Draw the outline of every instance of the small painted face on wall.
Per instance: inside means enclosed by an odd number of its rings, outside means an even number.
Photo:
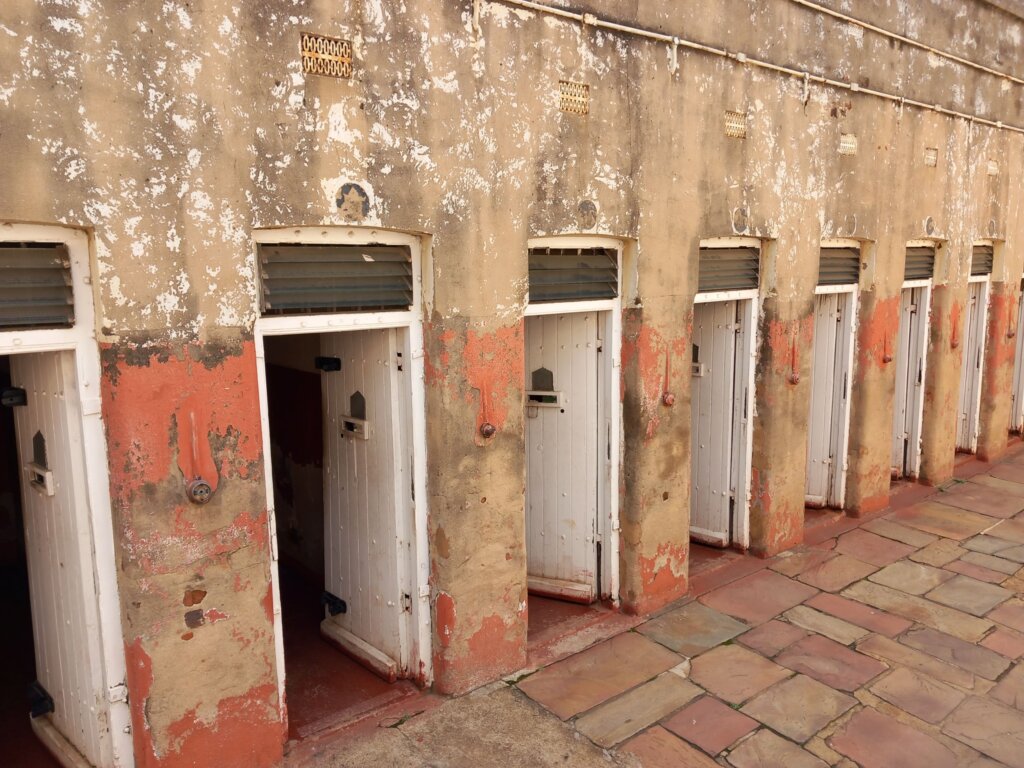
[[[359,184],[347,183],[342,185],[336,197],[336,203],[340,214],[346,222],[361,223],[369,214],[370,200],[368,195]]]
[[[578,223],[581,230],[590,230],[597,227],[598,211],[596,204],[592,200],[584,199],[578,204]]]

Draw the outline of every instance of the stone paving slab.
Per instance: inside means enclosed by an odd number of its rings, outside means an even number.
[[[681,661],[679,656],[637,633],[627,632],[539,671],[518,683],[519,689],[562,719],[566,719],[591,708],[673,667]]]
[[[986,618],[993,620],[1020,632],[1024,632],[1024,599],[1018,598],[1014,598],[999,606],[988,614]]]
[[[1013,541],[1019,544],[1024,544],[1024,520],[1004,520],[999,522],[996,526],[987,531],[990,535]]]
[[[803,602],[816,594],[816,589],[792,580],[770,570],[763,570],[712,591],[698,599],[703,604],[753,625],[762,623]]]
[[[999,551],[998,554],[999,558],[1007,559],[1020,565],[1024,565],[1024,545],[1016,545],[1016,546]]]
[[[714,649],[694,659],[691,666],[690,679],[713,694],[732,704],[739,704],[789,675],[788,670],[743,647],[736,645],[725,645]]]
[[[1024,474],[1018,468],[1011,474],[1018,479],[1015,481],[995,476],[992,472],[986,474],[973,476],[968,482],[978,484],[993,488],[1005,493],[1024,497]]]
[[[904,667],[900,667],[871,686],[870,690],[878,697],[911,714],[929,723],[938,724],[947,716],[966,698],[966,694],[917,671]]]
[[[843,645],[850,645],[868,634],[868,630],[857,626],[804,605],[800,605],[789,610],[783,615],[790,623],[809,631],[817,633],[833,640]]]
[[[1016,485],[1024,482],[1024,477],[1021,472],[1020,467],[1012,464],[1003,464],[993,467],[987,474],[993,478],[1011,482]]]
[[[934,497],[935,501],[962,509],[998,518],[1010,518],[1024,510],[1024,498],[1004,493],[996,489],[987,487],[983,485],[965,482],[954,486],[947,491],[941,492]]]
[[[1001,587],[958,574],[952,579],[937,587],[925,595],[928,599],[942,604],[954,609],[980,617],[1013,596],[1011,592]]]
[[[1007,574],[991,570],[987,568],[959,559],[944,566],[945,570],[991,584],[999,584],[1007,578]]]
[[[989,695],[1002,703],[1020,710],[1024,711],[1024,665],[1017,665],[991,690]]]
[[[936,536],[901,524],[885,518],[878,518],[865,522],[860,528],[876,534],[911,546],[916,548],[923,547],[937,540]]]
[[[990,554],[994,554],[1006,549],[1014,548],[1015,543],[1011,541],[987,534],[981,534],[966,540],[962,544],[963,547],[972,551]]]
[[[956,560],[967,551],[955,541],[950,539],[940,539],[908,556],[910,560],[935,566],[940,567]]]
[[[971,697],[959,706],[949,717],[943,726],[942,731],[988,756],[1005,764],[1011,768],[1024,768],[1024,713],[987,698]]]
[[[849,555],[861,561],[880,567],[890,564],[914,551],[915,547],[885,538],[861,529],[856,529],[846,533],[839,537],[835,548],[837,552]]]
[[[656,726],[647,730],[625,743],[620,749],[620,754],[633,758],[628,765],[646,768],[720,768],[719,764],[695,748],[690,746],[683,741],[660,726]]]
[[[979,552],[970,552],[960,558],[960,562],[967,562],[993,571],[997,571],[1007,575],[1012,575],[1020,568],[1019,564],[1001,557]]]
[[[994,525],[998,521],[994,518],[931,501],[926,501],[897,511],[889,515],[888,519],[947,539],[962,540],[978,534]]]
[[[776,572],[789,577],[794,577],[809,568],[817,565],[834,556],[832,552],[814,548],[793,551],[789,553],[782,553],[773,558],[768,567]]]
[[[857,704],[856,700],[852,697],[835,690],[807,676],[799,674],[774,686],[747,703],[740,711],[760,721],[774,730],[799,743],[804,742],[831,722]]]
[[[728,763],[736,768],[828,768],[827,764],[803,749],[766,729],[762,729],[731,751],[728,757]]]
[[[920,596],[953,577],[953,574],[935,567],[906,560],[902,560],[888,566],[868,577],[873,582],[914,595]]]
[[[688,705],[663,723],[663,727],[702,749],[710,755],[715,756],[744,736],[752,732],[759,726],[758,722],[716,699],[708,695]]]
[[[929,628],[912,629],[900,639],[903,644],[921,651],[987,679],[995,681],[1009,667],[1011,662],[1003,656],[991,650]]]
[[[808,634],[801,629],[789,623],[776,620],[771,620],[738,637],[739,642],[766,657],[772,657],[785,648],[804,637]]]
[[[600,746],[607,748],[615,745],[670,714],[702,694],[702,690],[692,683],[671,672],[665,672],[653,680],[634,688],[621,696],[591,710],[576,720],[576,729]]]
[[[912,626],[912,622],[906,619],[856,601],[832,594],[822,593],[807,601],[806,605],[829,614],[876,633],[889,637],[895,637]]]
[[[691,657],[719,645],[748,630],[747,625],[725,614],[719,612],[699,602],[692,602],[680,608],[661,615],[637,628],[638,632],[680,654]]]
[[[823,591],[838,592],[850,584],[863,578],[877,570],[877,566],[867,563],[845,554],[839,554],[803,571],[797,576],[798,580]]]
[[[1011,660],[1016,660],[1024,655],[1024,635],[1007,629],[998,628],[981,640],[981,645],[1002,655]]]
[[[887,670],[887,666],[878,660],[856,652],[825,637],[818,635],[812,635],[791,646],[776,657],[776,663],[809,676],[833,688],[849,692],[853,692]]]
[[[947,747],[928,735],[881,713],[871,708],[864,708],[852,716],[827,742],[835,750],[851,759],[864,768],[959,768],[960,763],[956,755]]]
[[[975,676],[963,669],[948,664],[922,652],[880,635],[871,635],[857,644],[857,650],[889,663],[900,665],[914,669],[929,677],[940,680],[966,690],[974,690],[976,686]]]
[[[992,623],[981,619],[950,607],[944,606],[923,598],[910,595],[873,583],[862,581],[853,585],[843,592],[843,596],[863,602],[972,642],[977,642],[993,627]],[[937,588],[941,589],[951,583],[952,580]]]

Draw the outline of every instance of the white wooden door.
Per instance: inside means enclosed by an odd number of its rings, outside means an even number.
[[[827,506],[841,508],[843,504],[849,401],[849,383],[854,311],[852,293],[819,294],[815,300],[815,327],[812,365],[813,365],[808,432],[806,503],[813,506]]]
[[[406,351],[398,329],[374,329],[321,335],[321,355],[341,359],[341,371],[321,373],[324,428],[325,589],[346,602],[348,611],[326,619],[394,662],[399,675],[407,673],[408,654],[406,610],[412,598],[408,591],[409,526],[412,519],[412,444],[408,416],[410,386]]]
[[[526,505],[527,563],[531,590],[587,602],[596,597],[598,494],[600,456],[599,427],[599,313],[590,312],[530,317],[526,318],[526,437],[527,459]]]
[[[690,533],[695,540],[719,546],[727,546],[732,540],[732,517],[736,496],[737,455],[743,452],[741,435],[737,428],[737,412],[744,398],[742,383],[737,375],[737,358],[741,351],[738,342],[741,326],[739,301],[701,303],[694,306],[691,401],[691,510]]]
[[[894,477],[916,477],[919,467],[921,425],[928,325],[928,289],[924,287],[907,287],[901,292],[900,320],[897,343],[893,420],[892,461],[892,473]]]
[[[1024,298],[1018,298],[1018,316],[1015,342],[1016,346],[1013,380],[1011,395],[1012,400],[1011,429],[1018,432],[1024,429]]]
[[[968,298],[963,326],[962,339],[964,346],[962,359],[959,392],[956,450],[973,453],[977,446],[980,400],[987,314],[987,282],[971,282],[968,287]]]
[[[14,408],[19,462],[22,469],[22,493],[37,678],[54,702],[51,724],[94,766],[108,766],[112,761],[106,697],[102,680],[101,652],[93,629],[99,622],[93,563],[93,548],[88,524],[87,489],[74,352],[55,352],[11,356],[11,384],[27,391],[27,405]]]

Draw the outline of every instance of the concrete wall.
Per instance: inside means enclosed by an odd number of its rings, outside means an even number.
[[[470,1],[282,0],[136,3],[12,0],[0,12],[0,219],[74,224],[94,231],[95,284],[106,365],[104,391],[137,759],[143,767],[201,764],[260,766],[279,763],[282,739],[273,638],[271,577],[253,333],[258,306],[252,229],[271,226],[364,225],[429,233],[426,331],[431,578],[436,688],[460,691],[524,665],[526,600],[522,388],[526,245],[529,236],[590,231],[632,239],[638,264],[638,295],[623,311],[622,391],[624,442],[621,523],[621,598],[626,611],[648,612],[686,593],[689,502],[689,344],[699,239],[744,233],[767,240],[758,356],[751,525],[753,551],[769,555],[801,539],[812,300],[821,237],[856,237],[866,241],[853,401],[848,509],[861,513],[887,504],[895,337],[905,243],[924,236],[940,239],[927,388],[923,479],[938,483],[951,476],[960,346],[951,343],[961,325],[971,242],[982,236],[999,239],[979,452],[990,458],[1005,448],[1013,344],[1007,337],[1020,277],[1022,135],[848,91],[823,87],[704,53],[680,50],[680,72],[672,73],[668,45],[486,1],[476,33]],[[583,0],[576,6],[594,14],[1012,124],[1024,123],[1020,84],[970,69],[782,0],[700,3]],[[1022,20],[986,3],[875,1],[856,8],[864,19],[1001,70],[1020,71]],[[353,40],[356,72],[350,81],[302,76],[299,62],[300,30]],[[586,118],[559,112],[555,93],[562,77],[591,85],[591,111]],[[216,496],[205,508],[185,503],[182,477],[198,471],[218,479]],[[747,114],[747,139],[724,136],[724,110]],[[344,183],[360,184],[369,209],[336,203]],[[840,133],[857,134],[858,155],[838,155]],[[596,226],[578,214],[583,200],[597,204]],[[938,148],[938,166],[924,165],[924,147]],[[498,428],[490,440],[478,433],[485,420]],[[790,384],[795,348],[800,382]]]

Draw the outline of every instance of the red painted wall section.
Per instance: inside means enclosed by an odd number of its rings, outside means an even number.
[[[251,340],[174,347],[127,344],[104,347],[104,413],[108,435],[112,493],[136,760],[141,768],[176,768],[180,766],[267,767],[280,764],[285,733],[278,699],[270,589],[269,548],[254,348]],[[200,507],[185,500],[185,481],[199,474],[216,489],[211,502]]]
[[[753,422],[753,452],[750,494],[750,548],[756,555],[769,556],[800,543],[803,537],[806,455],[806,429],[810,393],[814,324],[813,303],[808,303],[799,317],[789,318],[770,315],[781,310],[792,311],[790,307],[775,301],[765,301],[764,308],[765,318],[761,327],[761,342],[758,354],[755,389],[756,407]]]
[[[849,451],[849,468],[847,478],[846,511],[853,516],[872,513],[886,507],[889,502],[891,466],[892,399],[895,371],[895,360],[900,308],[900,296],[879,296],[873,291],[861,292],[857,334],[856,360],[853,372]]]
[[[692,317],[681,316],[678,298],[649,299],[644,307],[623,310],[623,334],[621,360],[624,436],[624,452],[620,484],[620,594],[623,610],[640,615],[650,613],[685,595],[688,590],[690,454],[690,342]]]

